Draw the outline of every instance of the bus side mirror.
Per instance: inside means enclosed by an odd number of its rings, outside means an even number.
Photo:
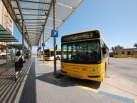
[[[103,54],[106,54],[106,48],[104,46],[102,49]]]

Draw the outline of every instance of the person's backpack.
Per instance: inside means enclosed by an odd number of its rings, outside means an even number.
[[[19,62],[22,63],[23,63],[23,59],[22,56],[19,58]]]

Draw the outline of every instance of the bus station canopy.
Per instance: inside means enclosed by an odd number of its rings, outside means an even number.
[[[42,41],[43,32],[44,34],[44,42],[46,42],[51,36],[51,31],[53,28],[53,0],[2,0],[2,1],[17,27],[24,37],[29,46],[38,46],[40,42],[41,39]],[[55,17],[55,29],[57,30],[65,21],[82,2],[84,0],[55,0],[55,12],[56,10]],[[23,34],[22,32],[23,30]]]
[[[17,42],[19,41],[15,38],[13,37],[15,36],[11,35],[0,23],[0,42]]]
[[[9,47],[12,47],[19,50],[22,50],[22,44],[8,44]],[[24,44],[24,49],[28,49],[27,48]]]

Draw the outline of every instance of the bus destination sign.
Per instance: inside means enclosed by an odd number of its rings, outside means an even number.
[[[68,41],[80,40],[85,39],[98,38],[100,37],[98,33],[92,32],[88,32],[86,33],[82,33],[74,35],[70,35],[62,37],[62,40],[63,42]],[[98,34],[98,35],[97,36],[97,34]]]

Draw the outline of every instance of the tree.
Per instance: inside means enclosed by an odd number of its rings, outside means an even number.
[[[115,51],[117,49],[123,49],[125,47],[118,45],[114,47],[111,47],[112,51]]]
[[[125,47],[123,47],[119,45],[118,45],[114,47],[116,48],[114,49],[123,49]]]
[[[114,51],[116,49],[113,47],[111,47],[111,50]]]
[[[112,47],[111,48],[113,52],[114,53],[115,53],[117,49],[124,49],[124,47],[119,45]]]
[[[136,44],[135,42],[134,47],[137,48],[137,43]]]

